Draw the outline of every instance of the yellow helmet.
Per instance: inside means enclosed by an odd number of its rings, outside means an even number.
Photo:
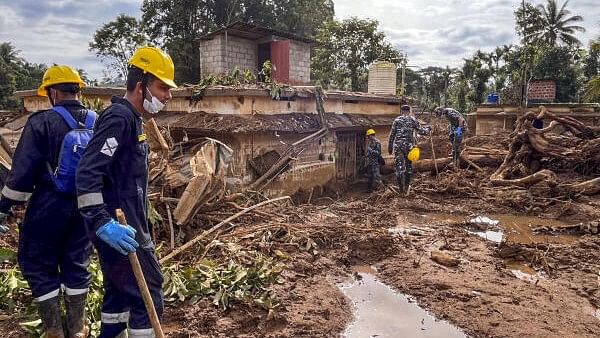
[[[411,162],[415,162],[419,160],[420,156],[420,149],[417,147],[413,147],[409,152],[407,156],[407,157]]]
[[[40,96],[47,96],[47,88],[54,85],[60,84],[64,84],[69,83],[78,84],[80,88],[87,86],[80,77],[79,73],[74,69],[68,66],[64,65],[56,65],[47,69],[43,76],[42,82],[36,93]]]
[[[368,129],[366,132],[367,137],[369,135],[375,135],[375,130],[373,129]]]
[[[135,51],[128,63],[142,70],[151,74],[172,88],[176,88],[177,86],[174,81],[174,65],[170,56],[158,48],[149,46],[139,48]]]

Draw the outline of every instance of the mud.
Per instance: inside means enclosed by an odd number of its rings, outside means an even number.
[[[212,305],[211,299],[204,299],[193,305],[167,303],[164,325],[168,337],[333,337],[345,334],[355,337],[352,324],[361,320],[354,312],[353,301],[339,289],[339,284],[360,276],[371,284],[370,275],[389,287],[381,296],[387,300],[394,299],[393,290],[412,299],[433,317],[421,314],[405,321],[393,321],[394,325],[370,330],[363,336],[400,337],[389,330],[406,323],[415,334],[433,334],[434,318],[448,323],[470,337],[600,337],[600,294],[598,280],[600,266],[600,237],[591,235],[538,235],[531,232],[534,227],[568,225],[599,218],[598,210],[586,206],[599,205],[600,199],[591,197],[584,203],[572,205],[585,212],[563,219],[549,218],[556,206],[551,205],[537,213],[524,213],[522,208],[515,209],[478,198],[445,195],[426,191],[418,191],[401,198],[388,189],[367,195],[357,189],[338,200],[323,198],[314,199],[312,204],[289,206],[274,206],[262,209],[263,215],[254,214],[238,219],[233,231],[218,236],[221,242],[233,241],[268,254],[276,248],[290,255],[279,281],[271,288],[283,307],[271,313],[254,305],[238,302],[226,311]],[[249,234],[282,227],[308,236],[317,244],[317,252],[311,252],[285,244],[266,244],[248,239]],[[1,336],[24,337],[13,315],[0,313],[0,329]],[[459,266],[450,268],[433,262],[429,255],[435,249],[459,259]],[[380,306],[377,318],[411,314],[402,303],[402,310]],[[468,220],[478,215],[501,221],[495,226],[485,227],[471,225]],[[476,232],[502,231],[503,241],[496,243],[472,234]],[[434,185],[435,178],[417,174],[415,188]],[[15,246],[14,234],[1,245]],[[189,254],[181,257],[181,265],[190,258]],[[443,337],[451,336],[444,330]]]

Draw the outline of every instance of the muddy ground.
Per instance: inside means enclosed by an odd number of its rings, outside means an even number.
[[[252,231],[252,227],[271,227],[284,226],[306,232],[317,242],[319,253],[292,252],[280,285],[276,286],[276,293],[285,306],[272,317],[264,311],[240,306],[222,313],[206,302],[193,307],[169,308],[167,318],[169,337],[289,337],[327,337],[339,335],[353,321],[352,307],[338,288],[340,278],[352,275],[353,267],[368,265],[375,267],[379,279],[400,292],[411,296],[438,318],[447,320],[472,337],[600,337],[600,323],[594,312],[600,304],[598,284],[600,238],[594,235],[542,236],[533,234],[524,223],[535,225],[556,224],[556,220],[514,217],[517,213],[509,207],[489,204],[477,199],[446,198],[432,194],[416,194],[401,198],[387,189],[374,194],[353,193],[339,200],[319,199],[314,204],[272,209],[280,217],[238,227],[241,236]],[[517,226],[503,228],[506,240],[498,244],[469,233],[478,230],[467,224],[470,215],[504,215],[505,220],[509,212]],[[441,250],[460,260],[457,267],[446,267],[430,260],[431,250]],[[565,225],[599,217],[593,213],[565,219]],[[524,250],[518,255],[503,258],[503,253],[516,247]],[[531,275],[528,280],[516,278],[514,270],[523,271]],[[416,180],[426,181],[432,179],[421,174]]]
[[[223,232],[204,242],[204,254],[216,260],[229,259],[220,253],[206,249],[213,240],[230,243],[268,255],[283,251],[288,257],[283,263],[279,282],[270,287],[282,306],[272,313],[248,302],[234,302],[231,308],[224,310],[212,304],[210,297],[193,304],[167,303],[163,329],[168,337],[333,337],[341,335],[354,320],[353,305],[339,289],[341,281],[361,277],[354,273],[357,266],[372,266],[378,279],[399,292],[410,296],[435,316],[456,326],[470,337],[600,337],[600,326],[597,311],[600,306],[599,278],[600,264],[600,237],[571,229],[560,231],[561,227],[600,219],[600,197],[579,197],[575,199],[548,198],[532,189],[526,197],[497,194],[486,182],[493,169],[482,172],[472,170],[444,171],[437,178],[432,174],[417,174],[410,196],[400,196],[387,186],[372,194],[363,193],[366,182],[359,182],[344,193],[335,192],[328,197],[314,197],[308,205],[301,195],[293,202],[262,208],[235,221],[233,230]],[[17,324],[22,318],[10,313],[0,313],[0,336],[27,337]],[[310,249],[274,238],[280,232],[313,240],[316,246]],[[469,221],[478,214],[502,221],[496,226],[471,225]],[[497,243],[477,236],[474,231],[503,231],[503,242]],[[432,250],[457,260],[457,266],[441,265],[430,259]],[[505,148],[507,141],[472,139],[474,144]],[[15,232],[0,240],[0,247],[16,248]],[[195,251],[177,258],[180,265],[194,259]],[[532,228],[550,227],[554,232],[538,234]],[[383,177],[388,184],[395,180],[393,176]],[[189,240],[197,229],[187,229]],[[225,212],[214,217],[222,220],[226,216]],[[437,149],[438,156],[450,149]],[[445,144],[441,135],[435,144]],[[158,238],[168,238],[160,230]],[[265,233],[273,238],[265,240]],[[545,187],[536,187],[543,193]]]

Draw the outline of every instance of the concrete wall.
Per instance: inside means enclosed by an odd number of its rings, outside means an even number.
[[[217,74],[224,73],[225,69],[225,65],[223,57],[224,53],[222,41],[221,40],[222,36],[219,35],[210,40],[201,40],[199,48],[200,50],[200,61],[201,77],[205,77],[209,74]]]
[[[224,34],[215,36],[212,40],[202,40],[200,43],[200,64],[202,77],[212,74],[221,74],[233,69],[257,71],[257,44],[253,41],[229,35],[227,38]]]
[[[290,84],[295,85],[306,85],[310,83],[310,73],[311,69],[310,65],[311,49],[310,44],[303,42],[290,40]]]

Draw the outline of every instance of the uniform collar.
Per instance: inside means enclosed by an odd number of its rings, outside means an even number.
[[[112,103],[116,103],[124,105],[132,111],[136,116],[141,117],[141,115],[129,101],[122,97],[114,96],[110,99]]]
[[[76,100],[64,100],[62,101],[57,103],[54,105],[67,106],[73,106],[77,107],[84,108],[84,107],[80,101]]]

